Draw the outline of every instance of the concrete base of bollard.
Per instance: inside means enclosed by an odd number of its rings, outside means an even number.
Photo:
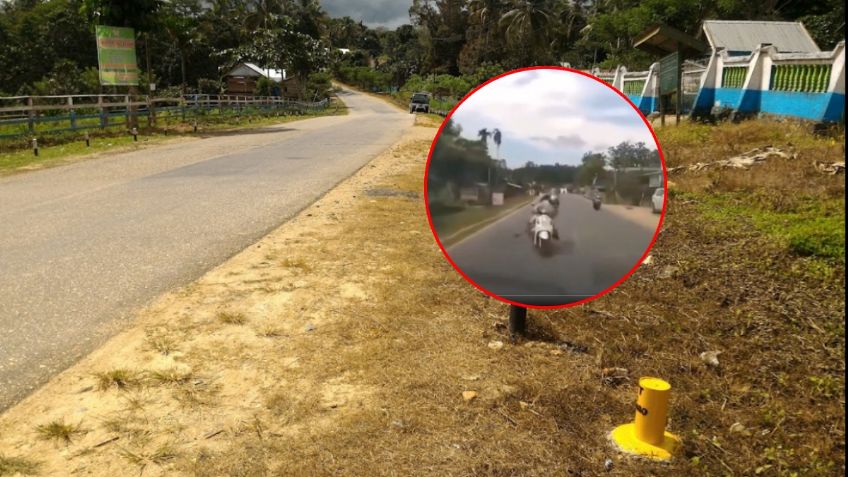
[[[664,433],[664,441],[659,445],[653,445],[635,438],[635,423],[629,423],[617,427],[610,433],[610,438],[619,448],[623,452],[662,461],[671,459],[675,451],[680,446],[680,439],[676,436],[666,431]]]

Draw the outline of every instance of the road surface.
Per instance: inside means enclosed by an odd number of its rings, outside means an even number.
[[[659,215],[651,214],[649,209],[605,205],[598,211],[594,210],[589,200],[579,195],[569,194],[560,196],[560,208],[553,220],[560,234],[560,240],[555,242],[550,254],[542,255],[533,247],[531,238],[525,231],[531,212],[530,206],[518,210],[447,249],[448,254],[458,267],[476,283],[492,293],[519,303],[541,306],[571,303],[592,296],[614,284],[637,263],[650,243],[657,226]]]
[[[412,122],[411,116],[367,95],[345,92],[341,96],[351,109],[349,115],[316,118],[243,133],[190,140],[0,179],[0,411],[7,408],[120,330],[139,308],[164,292],[190,282],[271,231],[393,143]]]

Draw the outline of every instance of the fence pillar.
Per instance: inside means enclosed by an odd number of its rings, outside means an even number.
[[[30,95],[27,99],[28,113],[27,111],[28,119],[27,123],[28,125],[28,131],[33,133],[34,129],[34,118],[35,112],[33,108],[34,104],[33,99]]]
[[[108,116],[103,105],[103,95],[98,95],[97,101],[100,117],[100,128],[105,129],[108,124]]]
[[[125,118],[127,129],[131,126],[130,102],[130,96],[126,94],[125,99]]]
[[[72,130],[76,130],[76,113],[74,109],[73,97],[69,96],[67,99],[67,103],[69,107],[70,126]]]
[[[151,127],[155,126],[156,122],[154,101],[148,94],[147,98],[148,118],[148,126]]]

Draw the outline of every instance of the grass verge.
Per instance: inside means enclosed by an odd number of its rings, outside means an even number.
[[[527,196],[516,196],[505,199],[502,207],[482,206],[471,206],[460,209],[431,209],[433,224],[443,245],[449,246],[458,242],[496,221],[529,204],[534,198]]]
[[[422,203],[409,195],[369,196],[366,191],[376,188],[420,195],[424,160],[433,129],[416,128],[420,134],[391,149],[280,229],[183,290],[162,298],[139,318],[139,324],[0,417],[0,450],[15,449],[42,460],[44,474],[124,475],[143,465],[145,475],[522,475],[837,475],[845,471],[844,356],[844,266],[834,262],[832,276],[795,275],[792,268],[804,260],[757,226],[728,226],[732,213],[709,217],[712,208],[685,194],[741,194],[779,201],[777,189],[803,186],[806,193],[823,201],[844,188],[843,179],[814,173],[812,150],[831,147],[811,140],[794,163],[771,162],[758,169],[675,176],[666,219],[650,261],[612,293],[579,308],[530,312],[528,339],[510,343],[505,327],[507,307],[480,294],[453,271],[431,238]],[[658,375],[673,383],[668,429],[682,437],[683,447],[670,464],[659,464],[622,455],[606,439],[613,427],[633,420],[638,376]],[[80,391],[98,370],[131,368],[147,371],[178,369],[180,374],[166,373],[160,383],[119,393]],[[62,451],[34,437],[33,420],[64,420],[84,420],[92,430]],[[147,330],[167,330],[177,341],[166,356],[150,346]],[[724,144],[695,144],[668,158],[678,162]],[[221,308],[245,314],[243,326],[230,326],[216,318]],[[184,397],[185,388],[200,389],[207,385],[216,390],[195,400]],[[700,358],[704,351],[719,355],[717,366]],[[103,443],[117,436],[120,447]]]
[[[281,116],[242,116],[240,120],[234,117],[214,118],[199,118],[197,134],[193,130],[193,125],[187,122],[176,121],[166,123],[163,119],[157,127],[139,127],[138,142],[122,128],[116,127],[106,131],[90,130],[90,146],[86,146],[83,132],[52,134],[39,137],[39,156],[34,155],[28,138],[6,139],[0,140],[0,176],[20,171],[59,165],[74,159],[104,152],[120,152],[139,149],[179,137],[199,137],[243,131],[317,117],[347,114],[347,108],[339,101],[335,101],[326,110],[299,115]]]

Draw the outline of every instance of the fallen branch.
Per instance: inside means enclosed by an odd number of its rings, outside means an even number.
[[[796,153],[788,153],[778,148],[770,146],[759,147],[737,156],[722,160],[707,163],[701,162],[684,166],[673,167],[668,169],[668,173],[687,171],[691,172],[695,172],[710,168],[733,168],[746,170],[753,166],[764,162],[772,157],[776,157],[786,159],[792,159],[796,158]]]

